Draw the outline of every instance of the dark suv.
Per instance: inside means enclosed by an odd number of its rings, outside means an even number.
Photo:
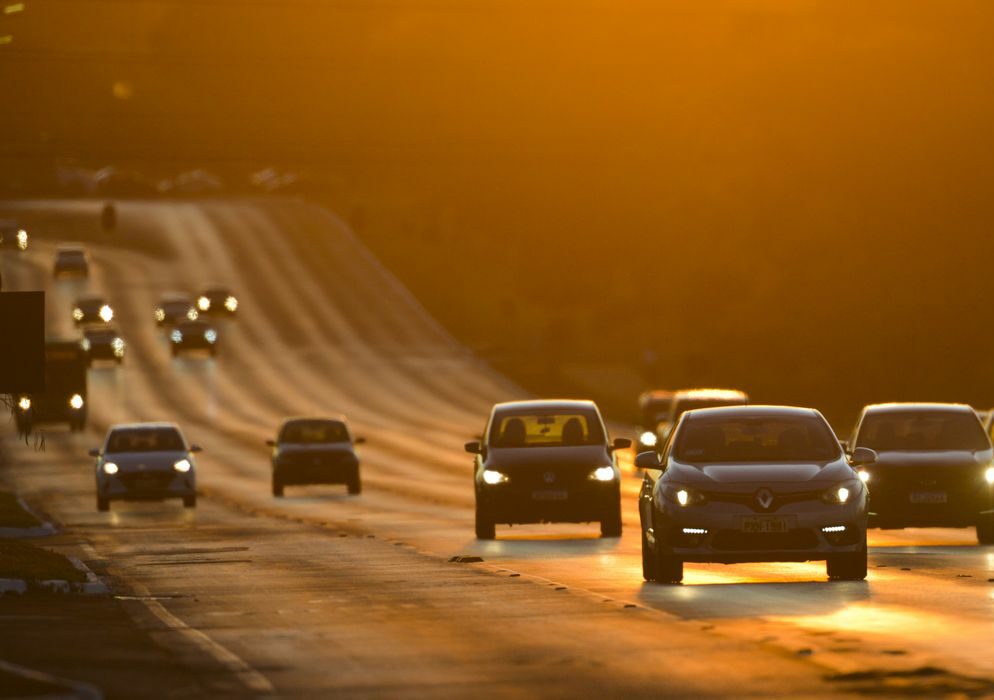
[[[534,400],[496,404],[493,408],[481,442],[466,443],[465,450],[475,455],[476,535],[479,539],[494,539],[496,524],[600,521],[602,537],[621,536],[620,476],[615,451],[632,445],[629,439],[616,439],[611,443],[597,406],[591,401]]]

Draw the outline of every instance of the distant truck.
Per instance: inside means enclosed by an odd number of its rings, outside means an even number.
[[[78,340],[72,341],[50,340],[45,343],[45,391],[19,395],[15,407],[17,430],[24,435],[30,434],[36,425],[66,423],[72,431],[81,431],[85,428],[87,416],[87,373],[88,359]]]

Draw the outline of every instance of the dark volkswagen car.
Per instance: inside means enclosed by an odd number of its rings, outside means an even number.
[[[986,544],[994,544],[994,467],[991,441],[971,406],[957,404],[891,403],[865,406],[850,443],[854,447],[871,448],[878,453],[877,462],[863,471],[870,490],[871,525],[883,528],[928,527],[976,527],[979,542]]]
[[[602,537],[621,536],[620,473],[616,463],[615,450],[630,447],[629,439],[617,439],[609,444],[607,432],[597,406],[591,401],[538,400],[496,404],[493,408],[481,442],[466,443],[465,449],[475,456],[476,535],[480,539],[494,539],[496,523],[515,524],[550,522],[600,522]]]
[[[365,442],[364,438],[353,436],[344,417],[332,418],[294,418],[286,420],[279,429],[276,440],[268,440],[266,444],[272,447],[272,491],[274,496],[283,497],[285,485],[326,484],[347,484],[348,494],[359,494],[361,490],[359,463],[354,446]]]
[[[640,496],[643,573],[646,580],[670,583],[682,581],[684,561],[719,563],[826,560],[829,579],[862,580],[867,574],[867,492],[826,419],[815,409],[762,406],[743,406],[687,411],[677,423],[661,457],[654,451],[638,454],[635,465],[646,470]],[[859,447],[851,458],[854,464],[872,463],[874,451]]]

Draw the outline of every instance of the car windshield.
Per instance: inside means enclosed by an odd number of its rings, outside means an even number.
[[[974,414],[964,411],[905,411],[869,413],[862,420],[856,440],[856,446],[868,447],[878,451],[933,451],[962,450],[975,451],[991,449],[991,444],[979,420]]]
[[[107,442],[106,453],[148,452],[173,451],[181,451],[185,450],[184,442],[180,434],[175,428],[165,427],[157,427],[153,428],[131,428],[114,430],[110,435]]]
[[[678,400],[673,411],[673,420],[675,421],[686,411],[705,408],[715,408],[720,407],[745,405],[747,402],[745,398],[738,399],[730,398],[721,399],[715,398],[688,398]]]
[[[84,253],[81,251],[60,251],[57,255],[59,262],[67,263],[80,262],[84,259]]]
[[[553,412],[539,412],[504,414],[495,417],[490,434],[490,443],[495,447],[538,447],[563,446],[604,445],[605,439],[600,420],[594,411],[572,411],[563,413]]]
[[[732,462],[739,463],[822,462],[840,457],[840,445],[828,425],[818,417],[786,416],[756,416],[735,418],[713,417],[697,417],[686,420],[681,426],[674,443],[674,456],[678,461],[694,463]]]
[[[286,424],[282,429],[279,441],[283,443],[300,443],[304,444],[325,443],[339,443],[350,442],[349,433],[344,423],[337,421],[297,421]]]

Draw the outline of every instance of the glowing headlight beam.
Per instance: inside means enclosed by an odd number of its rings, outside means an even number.
[[[205,312],[209,310],[211,306],[211,302],[209,298],[205,296],[200,296],[197,301],[197,306],[199,310]]]
[[[987,483],[994,485],[994,467],[989,467],[985,472],[984,476]]]
[[[29,397],[21,397],[18,402],[18,408],[23,411],[26,411],[30,410],[32,403]]]
[[[102,467],[105,474],[112,475],[119,473],[119,466],[112,462],[105,462]]]
[[[83,407],[84,403],[84,399],[80,394],[76,393],[69,399],[69,404],[71,408],[75,410],[79,410]]]
[[[187,473],[192,469],[192,465],[190,461],[184,458],[174,463],[173,467],[175,471],[182,473]]]
[[[114,313],[112,307],[106,304],[100,307],[99,316],[105,323],[109,323],[114,317]]]
[[[609,466],[603,466],[594,470],[591,475],[591,479],[601,482],[609,482],[614,480],[615,474],[613,467]]]
[[[502,473],[494,470],[484,470],[482,477],[483,477],[484,482],[490,485],[494,485],[508,481],[508,477]]]

